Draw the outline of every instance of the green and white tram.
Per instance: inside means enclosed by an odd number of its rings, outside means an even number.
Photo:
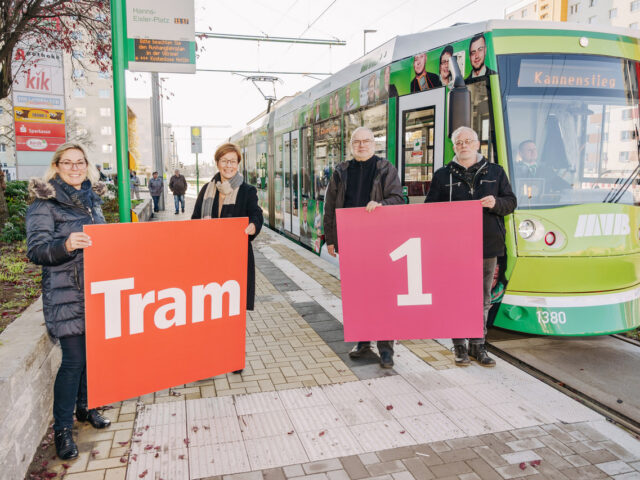
[[[309,90],[281,104],[230,139],[243,147],[245,176],[257,189],[269,226],[321,255],[323,244],[322,219],[325,191],[335,164],[350,157],[347,143],[354,128],[365,124],[375,132],[376,152],[397,166],[408,202],[423,202],[434,170],[453,159],[450,129],[459,123],[453,112],[468,109],[453,98],[470,98],[470,124],[480,135],[482,154],[505,167],[518,198],[518,210],[506,219],[506,251],[496,283],[495,325],[507,329],[544,335],[599,335],[629,330],[640,326],[640,199],[638,145],[639,114],[640,38],[631,30],[560,23],[491,21],[396,37]],[[452,95],[455,70],[464,78],[469,95]]]

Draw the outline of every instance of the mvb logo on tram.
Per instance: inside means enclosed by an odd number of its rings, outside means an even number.
[[[89,403],[91,408],[244,368],[247,258],[248,237],[244,232],[248,222],[246,218],[225,219],[85,226],[85,232],[92,238],[92,246],[85,250],[85,282],[87,365]]]
[[[604,214],[587,214],[579,215],[574,236],[576,237],[599,236],[605,236],[628,235],[630,232],[630,220],[628,215],[623,213],[608,213]]]

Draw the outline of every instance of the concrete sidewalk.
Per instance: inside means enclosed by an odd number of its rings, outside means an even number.
[[[81,453],[75,462],[52,461],[53,471],[66,474],[64,479],[156,479],[175,480],[208,478],[245,480],[303,478],[311,480],[373,479],[380,480],[547,478],[551,479],[640,478],[640,442],[593,411],[497,358],[497,367],[488,370],[475,364],[465,369],[454,367],[449,349],[435,340],[398,342],[393,370],[381,370],[376,354],[354,363],[346,354],[353,345],[343,343],[340,285],[336,267],[265,228],[255,242],[257,293],[256,310],[247,314],[246,367],[241,375],[222,375],[115,404],[104,413],[114,422],[108,430],[97,431],[87,426],[79,426],[78,441]],[[156,216],[158,220],[188,220],[194,199],[187,198],[186,214],[174,215],[171,195],[168,211]]]

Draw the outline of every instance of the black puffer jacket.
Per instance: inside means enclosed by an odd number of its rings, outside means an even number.
[[[479,156],[478,162],[467,169],[453,161],[435,172],[425,202],[439,202],[473,200],[477,200],[492,194],[496,201],[494,208],[483,208],[483,258],[490,258],[504,255],[505,229],[503,217],[513,212],[518,204],[505,172],[501,166],[489,162],[483,157]]]
[[[71,232],[82,232],[84,224],[100,224],[106,222],[102,213],[100,195],[106,191],[105,185],[100,182],[93,186],[92,199],[94,208],[88,209],[76,195],[70,196],[61,185],[61,180],[56,178],[47,182],[37,179],[32,179],[28,187],[35,200],[28,209],[26,218],[28,257],[35,264],[42,265],[42,284],[44,316],[48,332],[53,337],[57,338],[85,334],[85,318],[83,254],[81,248],[69,253],[64,244]]]
[[[323,225],[326,245],[335,245],[336,253],[338,249],[338,243],[335,210],[344,207],[348,180],[347,174],[350,162],[356,162],[352,160],[339,163],[335,168],[325,196]],[[376,168],[369,200],[378,202],[384,205],[395,205],[404,203],[402,188],[397,170],[388,160],[375,156],[371,157],[376,159]]]

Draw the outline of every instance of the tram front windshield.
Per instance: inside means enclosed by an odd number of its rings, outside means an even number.
[[[543,208],[590,203],[613,202],[628,204],[639,204],[640,190],[638,186],[638,144],[637,131],[639,127],[638,100],[638,64],[624,59],[581,55],[509,55],[498,57],[512,188],[518,197],[518,208]]]

